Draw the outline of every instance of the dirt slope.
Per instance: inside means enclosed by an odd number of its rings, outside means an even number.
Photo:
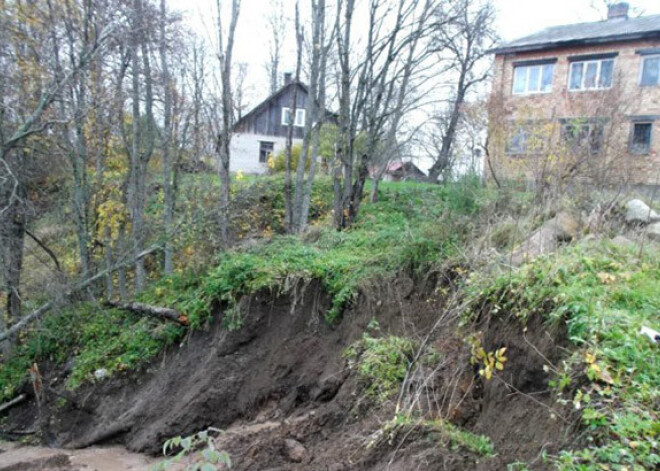
[[[382,334],[394,334],[422,340],[443,310],[442,299],[434,299],[435,286],[414,286],[405,276],[394,283],[375,286],[368,296],[363,296],[335,327],[330,327],[322,320],[330,301],[314,283],[299,291],[296,299],[263,293],[242,300],[244,327],[232,333],[223,328],[221,315],[205,330],[191,334],[178,349],[167,352],[145,372],[88,386],[77,393],[75,403],[56,404],[56,397],[49,398],[50,417],[41,424],[52,444],[72,448],[101,444],[123,444],[131,450],[156,454],[165,438],[191,433],[212,426],[228,430],[218,444],[232,455],[236,470],[457,470],[505,470],[507,464],[517,461],[533,462],[531,469],[547,469],[538,459],[541,450],[554,451],[570,436],[568,424],[550,413],[547,376],[543,369],[543,358],[557,360],[563,341],[539,323],[531,322],[525,335],[517,320],[485,318],[476,328],[483,330],[485,348],[508,347],[509,362],[500,379],[483,384],[469,362],[469,349],[456,334],[456,325],[449,321],[439,328],[431,342],[442,362],[426,373],[422,388],[412,378],[409,389],[433,400],[417,401],[428,416],[450,417],[456,424],[492,438],[497,456],[488,460],[437,438],[432,432],[421,428],[402,429],[388,440],[377,438],[383,424],[394,416],[394,403],[376,404],[363,396],[360,380],[346,368],[343,350],[361,337],[372,317],[378,320]],[[27,406],[13,411],[9,421],[26,426],[38,422],[34,408]],[[63,382],[56,371],[45,371],[45,381],[56,386]]]

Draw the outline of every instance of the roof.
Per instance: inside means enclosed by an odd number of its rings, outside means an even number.
[[[650,15],[635,18],[623,19],[622,18],[588,23],[582,23],[550,27],[534,34],[505,43],[490,51],[497,54],[541,50],[564,46],[600,44],[608,42],[660,38],[660,15]]]

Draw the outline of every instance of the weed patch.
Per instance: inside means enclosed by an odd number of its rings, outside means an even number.
[[[514,315],[524,321],[533,315],[541,315],[549,322],[566,322],[570,339],[576,347],[573,354],[560,365],[546,365],[556,374],[550,385],[556,389],[560,401],[580,412],[587,445],[560,453],[556,460],[559,469],[575,471],[659,469],[660,463],[660,418],[658,414],[660,399],[660,351],[638,332],[643,324],[657,329],[660,324],[660,257],[657,252],[647,254],[642,259],[637,252],[604,244],[587,247],[570,247],[553,256],[542,258],[494,281],[476,278],[471,281],[469,289],[473,298],[472,315],[486,311],[494,315]]]

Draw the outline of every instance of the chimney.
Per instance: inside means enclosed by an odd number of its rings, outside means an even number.
[[[612,4],[608,7],[608,21],[617,20],[628,20],[629,4],[625,2],[619,2]]]
[[[284,85],[287,85],[292,82],[292,73],[290,72],[285,72],[284,75]]]

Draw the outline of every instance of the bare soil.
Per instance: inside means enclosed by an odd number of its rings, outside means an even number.
[[[469,362],[469,349],[452,318],[438,328],[430,342],[440,358],[439,364],[422,369],[410,378],[403,402],[431,417],[443,417],[471,431],[491,437],[497,456],[487,459],[438,438],[432,431],[412,426],[387,439],[381,437],[383,424],[394,417],[395,399],[382,404],[365,397],[363,383],[348,368],[342,352],[361,337],[372,317],[378,320],[382,335],[401,335],[422,341],[444,311],[443,299],[436,296],[436,280],[433,276],[416,283],[405,276],[392,283],[376,285],[360,298],[335,326],[328,326],[322,318],[331,301],[315,282],[291,295],[275,295],[264,291],[240,302],[245,324],[239,331],[227,332],[220,313],[204,330],[191,333],[178,348],[166,352],[143,371],[81,388],[69,402],[50,394],[40,418],[33,403],[12,409],[8,422],[13,429],[38,429],[48,445],[70,450],[94,446],[120,445],[131,451],[156,456],[164,440],[173,436],[189,434],[212,426],[226,430],[217,445],[231,454],[235,470],[311,470],[315,471],[374,470],[506,470],[509,463],[527,462],[530,470],[550,469],[541,459],[541,452],[554,453],[573,439],[571,418],[554,406],[543,364],[557,362],[563,353],[565,334],[532,319],[524,332],[522,323],[513,317],[487,315],[468,330],[483,331],[483,344],[488,351],[506,345],[508,361],[504,371],[491,381],[483,382]],[[5,454],[0,454],[0,470],[21,469],[78,470],[70,452],[58,452],[32,467],[3,468]],[[57,391],[65,381],[61,371],[44,369],[44,381]]]

